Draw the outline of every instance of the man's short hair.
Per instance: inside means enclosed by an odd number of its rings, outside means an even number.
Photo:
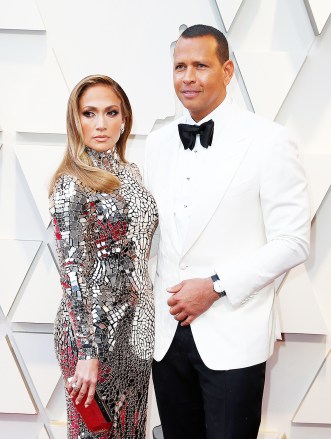
[[[186,39],[193,38],[201,37],[210,35],[216,40],[217,46],[216,53],[222,65],[225,62],[229,59],[229,49],[227,40],[223,33],[217,29],[211,26],[201,24],[197,24],[189,27],[181,34],[181,37]]]

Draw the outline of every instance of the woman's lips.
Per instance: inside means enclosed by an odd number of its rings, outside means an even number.
[[[109,137],[107,136],[95,136],[94,139],[98,141],[105,141],[109,139]]]

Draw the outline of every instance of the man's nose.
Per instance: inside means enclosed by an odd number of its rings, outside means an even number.
[[[186,83],[190,83],[195,82],[196,78],[195,77],[195,72],[193,68],[189,67],[185,70],[184,78],[183,76],[183,82]]]

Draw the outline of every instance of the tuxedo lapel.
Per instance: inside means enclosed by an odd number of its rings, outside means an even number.
[[[220,204],[240,165],[250,144],[250,140],[240,133],[236,132],[236,126],[232,126],[232,130],[226,129],[227,133],[222,133],[215,138],[211,149],[200,175],[201,181],[200,187],[196,194],[192,213],[182,251],[183,257],[196,241],[207,225],[216,210]]]

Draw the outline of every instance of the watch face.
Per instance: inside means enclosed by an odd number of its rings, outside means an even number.
[[[220,280],[216,281],[215,281],[213,285],[214,285],[214,289],[217,293],[221,293],[223,290],[223,288]]]

